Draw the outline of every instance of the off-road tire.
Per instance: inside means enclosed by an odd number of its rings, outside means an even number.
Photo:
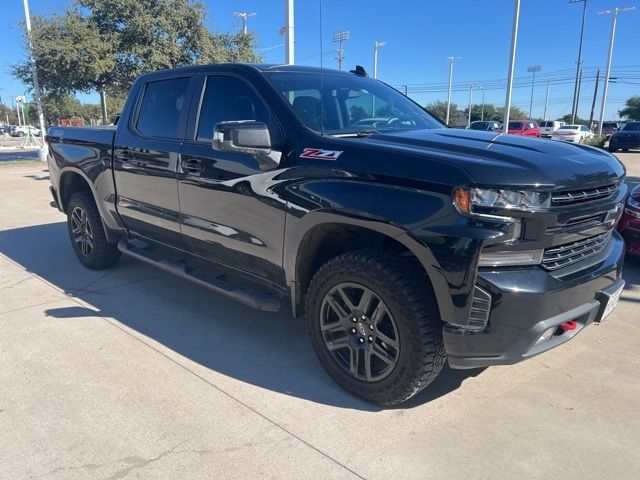
[[[314,275],[306,295],[306,322],[312,345],[322,365],[333,379],[345,390],[372,403],[384,406],[392,406],[402,403],[423,389],[435,379],[443,367],[446,357],[442,336],[442,325],[434,293],[428,278],[417,260],[388,252],[374,249],[365,249],[342,254],[328,261]],[[378,381],[366,381],[351,375],[342,368],[327,347],[321,329],[321,309],[324,298],[332,288],[345,282],[360,284],[372,290],[385,303],[395,320],[399,336],[400,346],[396,365],[388,376]]]
[[[116,264],[120,258],[121,254],[117,247],[117,244],[108,242],[105,233],[101,218],[92,196],[89,192],[85,191],[74,193],[69,201],[67,208],[67,224],[70,240],[75,253],[81,263],[87,267],[94,270],[100,270],[109,268]],[[93,247],[87,256],[84,254],[75,239],[72,224],[72,214],[77,207],[86,213],[86,220],[89,224],[93,240]]]

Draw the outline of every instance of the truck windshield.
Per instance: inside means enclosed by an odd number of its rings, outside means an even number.
[[[273,86],[281,93],[301,122],[313,131],[340,136],[352,136],[384,131],[445,128],[444,124],[435,119],[419,106],[391,87],[381,82],[356,75],[325,73],[322,78],[316,73],[269,72],[264,74]]]

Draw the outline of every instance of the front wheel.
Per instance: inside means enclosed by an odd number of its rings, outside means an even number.
[[[73,194],[67,206],[67,221],[68,231],[75,254],[82,264],[91,269],[97,270],[109,268],[119,261],[120,255],[117,244],[108,242],[106,236],[98,210],[90,193],[85,191]]]
[[[320,362],[334,380],[347,391],[370,402],[385,406],[396,405],[410,398],[434,380],[444,365],[445,358],[440,317],[434,294],[425,273],[416,260],[376,250],[360,250],[335,257],[320,268],[313,278],[306,297],[306,322],[312,344]]]

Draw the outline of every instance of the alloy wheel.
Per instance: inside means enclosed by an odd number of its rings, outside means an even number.
[[[85,210],[80,207],[75,207],[72,212],[71,219],[71,226],[73,237],[79,252],[84,256],[87,257],[91,254],[94,246],[94,240],[92,230]]]
[[[363,285],[345,282],[337,285],[326,294],[321,305],[320,328],[326,346],[336,362],[345,372],[360,380],[371,382],[382,380],[391,373],[398,361],[400,350],[400,340],[395,319],[383,301],[374,291]]]

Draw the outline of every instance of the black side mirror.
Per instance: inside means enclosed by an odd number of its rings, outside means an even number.
[[[254,155],[269,155],[272,149],[270,135],[267,125],[265,123],[251,120],[243,120],[241,121],[229,121],[216,123],[214,127],[212,146],[214,150],[230,152],[244,153]]]

